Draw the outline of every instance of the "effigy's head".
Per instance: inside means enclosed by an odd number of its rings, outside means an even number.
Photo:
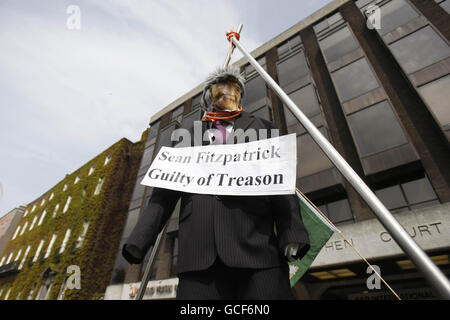
[[[202,99],[203,108],[207,111],[234,111],[238,109],[245,91],[244,80],[238,69],[224,68],[218,68],[215,72],[211,73],[206,80],[203,92]]]

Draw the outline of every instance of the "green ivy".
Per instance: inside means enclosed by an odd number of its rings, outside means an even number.
[[[66,177],[41,197],[26,206],[29,212],[18,224],[22,227],[28,221],[27,229],[21,237],[19,232],[14,240],[10,240],[2,254],[7,255],[14,251],[13,261],[21,247],[22,253],[16,266],[20,263],[29,244],[31,247],[22,269],[16,274],[0,279],[1,300],[5,296],[7,291],[12,288],[8,299],[15,299],[20,291],[20,299],[26,299],[34,287],[32,299],[36,299],[42,280],[42,274],[49,266],[56,274],[49,295],[49,299],[56,299],[68,276],[67,267],[71,265],[79,265],[81,273],[81,289],[65,290],[64,299],[101,299],[109,283],[117,253],[140,163],[148,133],[148,129],[143,132],[140,142],[133,143],[123,138],[80,168]],[[77,240],[83,230],[83,224],[89,220],[89,226],[81,248],[75,248]],[[53,233],[58,233],[48,259],[42,259],[46,252]],[[58,254],[68,227],[71,233],[64,252]],[[45,242],[35,263],[29,265],[42,238]],[[93,195],[100,177],[104,177],[102,188],[98,195]],[[63,211],[68,195],[72,196],[69,208],[64,214]],[[39,217],[32,231],[28,230],[35,216]],[[45,209],[47,212],[42,224],[38,226],[39,219]],[[58,214],[53,218],[53,211],[59,202]],[[106,156],[111,156],[110,162],[104,166]],[[96,170],[89,176],[89,170],[94,166]],[[74,185],[74,181],[77,176],[81,179]],[[52,200],[48,200],[52,192],[55,194]],[[31,213],[32,205],[36,205],[35,211]],[[45,204],[41,206],[42,199],[47,199]],[[67,190],[63,191],[64,184],[67,184]]]

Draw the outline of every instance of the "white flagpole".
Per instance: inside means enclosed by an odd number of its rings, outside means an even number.
[[[153,267],[156,258],[158,254],[162,244],[161,240],[167,228],[169,221],[170,220],[168,220],[165,225],[161,232],[159,234],[156,240],[152,250],[151,255],[148,262],[147,263],[141,283],[136,295],[136,300],[142,300],[144,296],[147,285],[151,275],[151,271]]]
[[[243,54],[270,87],[279,97],[294,115],[340,172],[349,182],[366,202],[373,211],[379,220],[392,236],[397,243],[410,258],[417,267],[424,275],[430,284],[443,299],[450,299],[450,282],[443,273],[408,234],[405,230],[358,175],[308,118],[304,114],[300,109],[257,62],[248,52],[235,37],[232,37],[232,42]]]

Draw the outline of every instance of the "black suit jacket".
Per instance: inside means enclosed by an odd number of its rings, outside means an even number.
[[[177,268],[178,273],[190,271],[204,270],[211,266],[218,255],[224,263],[230,267],[243,268],[267,268],[281,265],[287,262],[283,254],[285,246],[290,243],[300,244],[298,256],[303,256],[309,248],[309,239],[300,215],[300,209],[296,195],[253,196],[220,196],[188,193],[159,188],[154,188],[152,195],[146,208],[123,248],[123,256],[131,263],[141,263],[151,245],[153,245],[157,237],[172,213],[176,204],[181,196],[181,207],[179,217],[179,248]],[[234,124],[234,129],[270,129],[275,127],[270,122],[243,112]],[[203,123],[202,127],[203,131],[207,129],[207,124]],[[273,233],[275,224],[277,234]]]

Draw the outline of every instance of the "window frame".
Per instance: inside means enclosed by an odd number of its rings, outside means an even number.
[[[405,145],[410,144],[410,140],[405,129],[398,116],[389,99],[383,99],[383,100],[370,105],[351,113],[346,115],[346,119],[348,126],[350,132],[356,149],[357,149],[358,155],[360,159],[368,158],[375,155],[384,153],[388,151]],[[389,107],[393,114],[395,119],[400,127],[405,138],[406,138],[406,142],[393,145],[385,149],[380,151],[370,152],[366,154],[362,155],[362,153],[358,141],[356,137],[356,133],[350,121],[349,117],[357,113],[362,112],[366,110],[382,103],[387,102]]]

